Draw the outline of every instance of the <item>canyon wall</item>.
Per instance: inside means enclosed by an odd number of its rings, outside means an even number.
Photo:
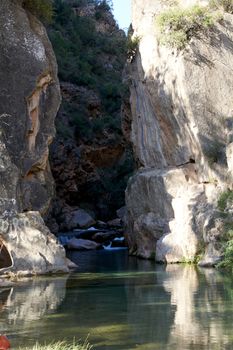
[[[60,102],[60,91],[57,76],[57,66],[55,57],[45,29],[41,23],[33,16],[22,8],[22,1],[8,0],[2,0],[0,4],[0,14],[1,36],[0,48],[1,52],[0,65],[0,150],[1,154],[0,163],[0,224],[1,244],[5,245],[9,254],[8,258],[1,256],[0,268],[10,267],[7,271],[33,272],[38,273],[61,270],[66,270],[65,253],[62,247],[56,241],[44,224],[41,215],[45,215],[49,207],[54,190],[53,182],[48,161],[48,148],[55,133],[54,121]]]
[[[126,234],[131,254],[146,258],[154,258],[158,261],[173,262],[192,261],[201,257],[203,266],[214,264],[220,259],[222,252],[222,240],[225,224],[223,216],[218,207],[218,200],[222,192],[232,188],[232,144],[233,106],[232,92],[233,74],[233,15],[226,13],[222,13],[222,19],[218,21],[202,35],[192,38],[184,49],[180,50],[163,45],[159,40],[155,22],[157,14],[170,7],[166,1],[132,0],[132,14],[133,38],[140,38],[137,52],[128,64],[127,77],[130,84],[132,117],[131,134],[135,157],[139,165],[138,170],[130,180],[126,192],[127,214],[127,230]],[[181,7],[195,4],[206,5],[207,1],[179,1]]]

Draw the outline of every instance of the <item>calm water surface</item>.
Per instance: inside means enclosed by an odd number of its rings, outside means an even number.
[[[96,350],[121,350],[125,349],[156,350],[170,349],[174,350],[233,349],[233,284],[231,275],[225,275],[211,269],[200,270],[190,266],[172,265],[165,267],[149,262],[127,257],[127,251],[103,252],[95,252],[78,254],[80,271],[66,277],[44,278],[23,281],[15,287],[0,290],[0,333],[6,333],[10,338],[14,349],[29,347],[37,341],[42,343],[56,340],[71,339],[84,339],[88,338]],[[73,253],[73,258],[77,259],[77,253]]]

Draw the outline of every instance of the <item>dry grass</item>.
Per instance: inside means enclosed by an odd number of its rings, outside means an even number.
[[[82,344],[78,342],[78,344],[75,340],[73,343],[68,343],[64,341],[59,342],[53,343],[46,345],[41,345],[37,343],[33,347],[21,349],[24,350],[90,350],[94,348],[86,341]]]

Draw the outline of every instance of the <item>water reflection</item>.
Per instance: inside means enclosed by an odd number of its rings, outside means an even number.
[[[224,290],[224,282],[223,277],[216,270],[210,269],[197,270],[194,266],[185,266],[181,267],[177,265],[169,265],[166,269],[166,276],[163,282],[164,289],[171,294],[171,305],[176,307],[174,320],[169,337],[168,345],[171,346],[175,345],[177,349],[232,349],[232,339],[230,329],[225,328],[224,321],[226,314],[228,304],[232,311],[232,300],[227,300]],[[228,321],[233,321],[232,315]]]
[[[58,307],[65,298],[67,277],[59,277],[61,278],[48,279],[42,278],[29,281],[22,281],[16,286],[9,288],[0,289],[0,327],[1,333],[5,333],[12,338],[17,337],[20,343],[19,337],[20,339],[27,330],[31,332],[36,320],[41,321],[46,314],[55,313]]]
[[[88,254],[81,257],[86,270],[90,261],[89,272],[83,273],[79,272],[72,275],[67,279],[63,278],[41,279],[22,284],[16,287],[0,291],[0,330],[10,336],[15,350],[22,346],[29,346],[39,339],[41,342],[65,339],[85,339],[89,333],[89,340],[94,346],[94,350],[130,350],[134,349],[147,350],[166,349],[183,350],[222,349],[227,350],[233,348],[232,326],[233,318],[233,288],[231,276],[225,276],[214,270],[199,270],[191,266],[172,265],[168,266],[156,266],[151,262],[128,258],[127,252],[115,252],[113,256],[92,253],[90,260]]]

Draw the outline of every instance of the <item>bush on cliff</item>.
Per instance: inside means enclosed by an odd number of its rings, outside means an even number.
[[[219,268],[224,268],[232,272],[233,272],[233,239],[232,239],[225,244],[224,248],[223,259],[218,265]]]
[[[156,25],[158,29],[161,43],[167,45],[171,47],[175,47],[182,50],[192,37],[197,36],[202,32],[213,25],[215,21],[215,15],[210,11],[208,7],[203,7],[195,5],[189,8],[185,9],[178,7],[174,7],[167,10],[158,15],[156,19]]]
[[[42,21],[49,22],[51,21],[53,14],[53,0],[23,0],[23,2],[22,4],[25,9],[29,11],[34,15],[41,19]]]
[[[233,205],[233,192],[232,190],[229,190],[222,192],[218,200],[218,208],[224,218],[224,231],[221,237],[221,241],[223,250],[223,259],[218,265],[218,267],[223,268],[225,268],[232,271],[233,273],[233,225],[232,218],[231,209]]]

